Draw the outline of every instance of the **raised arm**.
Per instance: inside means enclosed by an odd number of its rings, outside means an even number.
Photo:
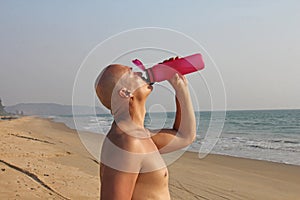
[[[172,85],[175,90],[176,96],[176,116],[174,124],[172,129],[162,129],[152,137],[152,139],[158,148],[161,153],[166,153],[174,151],[183,148],[187,146],[193,142],[196,136],[196,123],[194,110],[192,104],[188,87],[188,83],[185,77],[177,74],[169,80],[170,84]]]

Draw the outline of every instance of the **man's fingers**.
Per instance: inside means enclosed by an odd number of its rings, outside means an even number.
[[[168,59],[167,59],[160,63],[161,64],[166,62],[171,61],[178,59],[179,59],[179,56],[175,56],[177,57],[172,57]]]

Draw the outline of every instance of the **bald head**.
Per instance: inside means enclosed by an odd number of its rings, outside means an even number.
[[[125,73],[129,70],[129,67],[117,64],[112,64],[107,67],[101,72],[96,81],[95,84],[96,93],[99,99],[103,105],[107,108],[111,110],[111,101],[112,93],[116,85],[120,79],[123,75]]]

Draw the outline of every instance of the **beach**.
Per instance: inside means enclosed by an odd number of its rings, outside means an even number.
[[[48,119],[33,117],[23,117],[19,119],[0,121],[0,199],[99,199],[100,195],[99,166],[98,162],[86,149],[82,144],[76,131],[67,127],[65,124],[54,122]],[[300,166],[241,158],[219,155],[209,155],[203,159],[199,159],[197,153],[186,152],[182,157],[168,167],[170,176],[169,185],[172,199],[178,200],[183,199],[277,199],[300,199]]]

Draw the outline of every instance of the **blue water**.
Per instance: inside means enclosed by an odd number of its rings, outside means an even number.
[[[263,160],[291,164],[300,165],[300,110],[250,110],[248,111],[227,111],[224,126],[220,133],[216,144],[210,153]],[[77,130],[83,130],[98,133],[107,133],[113,120],[112,116],[107,114],[95,116],[76,116],[76,126]],[[207,131],[211,121],[212,112],[196,112],[197,124],[197,140],[187,149],[190,151],[198,152],[206,137],[209,136]],[[150,129],[165,128],[171,128],[174,121],[175,113],[155,113],[147,114],[145,120],[145,126]],[[71,128],[76,128],[72,116],[54,116],[55,121],[63,122]]]

